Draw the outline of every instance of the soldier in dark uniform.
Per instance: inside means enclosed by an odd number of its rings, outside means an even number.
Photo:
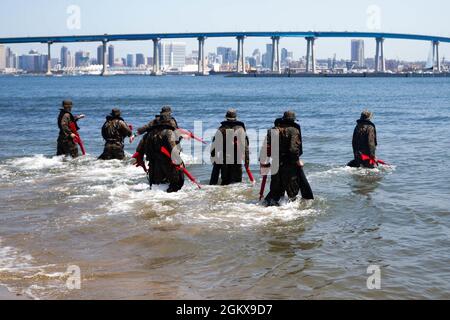
[[[277,119],[273,128],[269,131],[264,144],[261,157],[261,163],[262,167],[267,167],[269,161],[267,157],[273,158],[272,167],[272,174],[271,178],[270,191],[265,200],[265,204],[269,206],[278,205],[280,200],[286,193],[291,201],[295,201],[300,190],[304,199],[314,199],[312,191],[303,170],[304,163],[299,159],[303,153],[301,127],[296,122],[296,116],[294,112],[289,111],[284,114],[283,118]],[[271,139],[277,139],[278,146],[275,148],[275,142]],[[278,168],[274,168],[274,163],[278,163]],[[274,154],[278,148],[279,150],[278,154]]]
[[[169,185],[167,192],[170,193],[179,191],[184,186],[184,173],[175,165],[171,162],[174,162],[178,165],[184,166],[180,156],[181,149],[178,142],[179,141],[176,134],[176,122],[172,117],[170,112],[162,112],[160,116],[148,128],[145,140],[145,151],[146,157],[149,163],[149,169],[148,176],[150,185],[156,185],[168,183]],[[162,146],[172,155],[172,159],[168,158],[161,151]]]
[[[357,167],[374,168],[374,164],[369,161],[371,160],[362,160],[362,155],[366,155],[375,160],[376,155],[377,141],[377,134],[375,125],[372,121],[373,115],[370,111],[364,110],[361,115],[361,119],[357,120],[357,124],[354,131],[352,143],[354,158],[347,166],[353,167]]]
[[[73,105],[72,101],[66,100],[62,102],[62,109],[61,109],[57,120],[59,129],[59,134],[57,142],[57,156],[63,155],[68,156],[75,158],[79,156],[78,147],[74,140],[76,137],[76,132],[73,132],[71,127],[75,127],[76,130],[80,130],[77,124],[78,119],[83,119],[84,115],[76,116],[72,115],[72,109]]]
[[[211,150],[211,158],[214,166],[211,178],[210,185],[217,185],[220,174],[223,186],[235,183],[242,183],[243,177],[242,161],[247,168],[249,165],[249,141],[246,132],[245,124],[242,122],[237,120],[237,111],[234,109],[229,109],[226,115],[226,121],[222,122],[221,125],[213,139]]]
[[[143,156],[145,153],[145,147],[146,143],[145,141],[148,135],[147,134],[156,123],[160,120],[161,116],[165,116],[170,119],[171,125],[173,127],[178,130],[178,124],[175,118],[173,117],[172,112],[172,108],[169,106],[164,106],[161,110],[160,115],[156,115],[154,120],[152,120],[147,124],[137,129],[137,135],[144,135],[137,147],[136,152],[140,154],[139,155]]]
[[[127,137],[131,137],[130,142],[132,141],[133,135],[131,128],[129,126],[121,116],[121,111],[118,109],[113,109],[110,115],[106,116],[106,121],[102,128],[102,135],[105,141],[105,144],[103,153],[98,159],[105,160],[114,160],[112,159],[122,160],[125,158],[124,147],[124,139]]]

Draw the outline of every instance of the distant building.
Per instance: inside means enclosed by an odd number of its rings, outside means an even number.
[[[60,59],[61,67],[64,68],[69,66],[69,57],[70,53],[67,47],[63,46],[61,49]]]
[[[110,45],[108,48],[108,63],[110,67],[114,67],[115,63],[115,50],[113,45]]]
[[[4,46],[2,45],[0,45],[0,70],[5,70],[6,68],[6,51]]]
[[[180,42],[161,42],[159,51],[160,55],[160,65],[162,69],[177,68],[183,68],[186,63],[186,43]]]
[[[126,66],[132,68],[136,66],[135,63],[134,55],[132,54],[128,54],[126,60]]]
[[[280,59],[282,64],[286,63],[286,61],[288,57],[289,52],[288,51],[286,48],[282,48],[281,51],[281,55]]]
[[[264,54],[264,58],[262,62],[263,67],[267,68],[271,68],[272,66],[272,55],[273,45],[271,44],[266,44],[266,53]]]
[[[75,53],[75,67],[86,67],[90,66],[90,53],[88,52],[83,51],[79,51]]]
[[[236,51],[231,48],[227,47],[218,47],[217,50],[217,54],[218,56],[222,56],[222,63],[225,64],[234,64],[237,59],[237,55]]]
[[[361,68],[365,66],[365,59],[364,44],[364,40],[352,40],[351,43],[351,62],[353,62],[357,67]]]
[[[38,53],[37,51],[31,50],[28,54],[19,56],[19,68],[29,73],[43,73],[47,71],[47,55],[43,55]]]
[[[253,59],[254,58],[256,66],[261,66],[261,53],[259,49],[255,49],[252,55]]]
[[[257,67],[257,63],[255,58],[253,55],[252,57],[248,57],[247,62],[250,67],[255,68]]]
[[[97,64],[103,65],[103,45],[102,45],[97,48]],[[107,55],[106,59],[107,63],[109,61],[108,59],[108,55]]]
[[[6,63],[5,61],[6,68],[16,69],[17,67],[17,56],[12,51],[8,46],[5,53]]]
[[[144,60],[146,60],[144,54],[138,53],[140,54],[136,54],[136,65],[137,67],[141,66],[145,66],[146,65],[146,61]]]
[[[152,64],[153,66],[153,57],[147,57],[147,65],[151,66]]]

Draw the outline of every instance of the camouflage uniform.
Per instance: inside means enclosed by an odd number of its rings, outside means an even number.
[[[291,112],[286,112],[283,118],[275,120],[275,127],[271,129],[277,131],[279,139],[279,169],[277,173],[271,176],[270,191],[265,200],[267,205],[277,205],[286,192],[291,201],[296,199],[300,191],[302,192],[302,197],[306,199],[314,199],[313,194],[302,168],[299,164],[300,157],[303,153],[301,128],[295,121],[295,113]],[[268,156],[273,157],[271,147],[272,132],[269,130],[264,146],[267,151]],[[261,157],[263,162],[266,160]]]
[[[68,156],[75,158],[79,156],[78,150],[78,146],[76,145],[71,137],[72,131],[69,126],[74,122],[78,131],[80,129],[76,123],[77,121],[71,112],[72,108],[72,101],[63,101],[63,109],[61,109],[57,120],[59,129],[59,135],[57,141],[57,156],[63,155]]]
[[[148,171],[150,185],[157,184],[155,185],[170,183],[167,192],[177,192],[184,186],[184,175],[182,171],[177,169],[172,163],[172,160],[166,157],[161,151],[161,147],[165,147],[169,153],[173,154],[179,157],[180,153],[180,149],[176,136],[174,122],[170,115],[166,114],[161,116],[149,129],[145,141],[145,152],[147,159],[149,162],[149,173]],[[181,165],[185,166],[182,162]]]
[[[243,122],[237,121],[237,114],[236,110],[232,109],[227,112],[226,117],[227,121],[222,122],[221,125],[213,139],[211,150],[211,156],[213,164],[213,171],[211,178],[210,185],[217,185],[220,174],[222,181],[221,186],[229,185],[235,183],[241,183],[243,179],[242,176],[243,172],[242,165],[242,161],[244,161],[246,168],[249,164],[249,141],[246,132],[245,124]],[[234,146],[234,150],[227,150],[227,144],[229,147],[230,144]],[[225,141],[228,139],[232,139],[232,141]]]
[[[132,132],[130,128],[126,123],[123,118],[120,117],[120,110],[114,109],[110,115],[106,119],[106,121],[102,128],[102,136],[106,142],[104,148],[103,154],[98,159],[105,160],[111,160],[113,159],[122,160],[125,158],[124,147],[124,137],[132,137]]]
[[[354,158],[347,166],[354,167],[361,167],[372,168],[375,166],[369,163],[369,160],[363,161],[361,159],[361,154],[367,155],[371,157],[376,157],[377,138],[376,127],[371,121],[372,114],[368,111],[364,111],[361,116],[361,119],[357,121],[357,125],[354,131],[352,143]]]
[[[147,134],[158,122],[161,118],[161,116],[165,115],[169,117],[170,119],[171,126],[177,129],[179,128],[176,119],[172,117],[172,111],[171,107],[167,106],[166,106],[161,109],[161,114],[156,116],[154,120],[152,120],[147,124],[137,129],[137,134],[140,135],[144,135],[144,136],[139,143],[137,147],[136,152],[138,152],[142,155],[145,154],[146,139],[148,135]]]

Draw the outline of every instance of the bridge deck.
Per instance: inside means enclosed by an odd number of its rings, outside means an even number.
[[[222,32],[200,33],[165,33],[143,34],[89,35],[59,36],[27,37],[5,38],[0,38],[0,44],[38,43],[60,43],[83,42],[122,41],[140,41],[156,39],[181,39],[205,37],[210,38],[239,37],[237,36],[252,37],[270,37],[274,36],[285,37],[304,37],[327,38],[375,38],[394,39],[443,42],[450,43],[450,38],[446,37],[410,34],[386,33],[362,32],[292,32]]]

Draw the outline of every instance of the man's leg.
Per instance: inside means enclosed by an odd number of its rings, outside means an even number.
[[[243,179],[243,172],[242,165],[231,165],[230,171],[230,183],[242,183]]]
[[[270,190],[269,194],[265,197],[265,202],[267,206],[271,206],[278,205],[280,200],[284,193],[284,189],[282,187],[281,176],[279,171],[276,175],[271,176]]]
[[[217,185],[218,183],[219,178],[221,170],[221,165],[217,164],[213,164],[213,169],[211,174],[210,185]]]
[[[303,168],[299,168],[298,174],[300,190],[302,195],[302,198],[308,200],[314,200],[314,197],[313,192],[305,174]]]
[[[231,184],[231,170],[230,165],[226,164],[225,164],[221,166],[221,184],[222,186],[226,186]]]
[[[170,171],[171,171],[168,178],[169,178],[169,187],[167,191],[169,193],[177,192],[182,189],[182,188],[184,184],[184,174],[182,170],[178,170],[173,166],[172,166]]]
[[[290,164],[285,166],[284,166],[282,170],[281,171],[281,179],[283,188],[286,192],[288,196],[290,201],[295,201],[299,193],[300,189],[298,173],[298,168],[296,164]]]

